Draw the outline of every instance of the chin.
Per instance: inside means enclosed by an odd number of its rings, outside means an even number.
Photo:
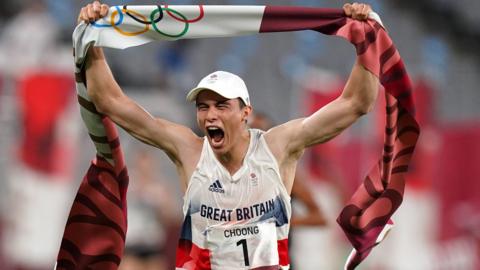
[[[223,144],[219,146],[214,146],[210,140],[209,141],[210,146],[214,153],[219,154],[224,154],[228,152],[228,151],[227,147]]]

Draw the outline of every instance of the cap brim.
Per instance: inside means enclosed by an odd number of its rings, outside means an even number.
[[[194,102],[195,101],[197,96],[199,92],[203,90],[207,90],[206,88],[200,87],[196,87],[189,91],[189,92],[186,97],[187,101],[192,102]]]

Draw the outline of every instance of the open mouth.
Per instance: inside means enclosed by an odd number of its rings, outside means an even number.
[[[221,128],[211,126],[213,127],[208,127],[207,130],[208,136],[211,138],[214,143],[220,143],[223,141],[224,137],[224,132]]]

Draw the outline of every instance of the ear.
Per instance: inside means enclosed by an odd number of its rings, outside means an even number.
[[[250,105],[246,105],[243,109],[242,107],[242,122],[248,123],[247,122],[253,110],[251,106]]]

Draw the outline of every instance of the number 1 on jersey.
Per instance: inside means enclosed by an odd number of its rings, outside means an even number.
[[[243,249],[244,259],[245,266],[249,266],[248,250],[247,245],[247,240],[245,239],[243,239],[241,240],[236,243],[238,245],[236,246],[242,245]]]

